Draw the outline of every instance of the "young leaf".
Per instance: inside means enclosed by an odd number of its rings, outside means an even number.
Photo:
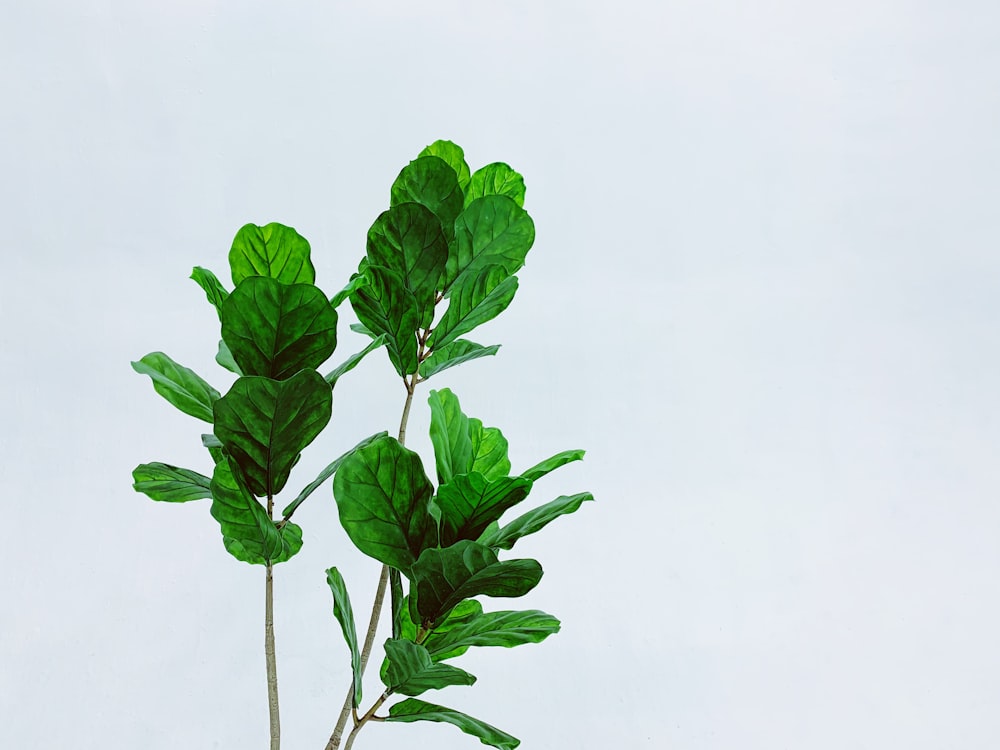
[[[480,543],[495,549],[511,549],[516,541],[522,537],[536,532],[560,516],[574,512],[586,501],[593,501],[593,494],[586,492],[570,496],[561,496],[520,516],[501,528],[489,529],[479,538]]]
[[[223,301],[228,297],[229,293],[222,285],[212,271],[201,267],[195,266],[190,277],[205,291],[208,301],[213,304],[221,316],[221,306]]]
[[[243,372],[249,375],[259,375],[282,381],[305,368],[315,369],[328,359],[336,348],[338,315],[325,296],[317,287],[307,284],[287,284],[264,277],[250,277],[241,283],[222,305],[222,336]]]
[[[339,378],[356,367],[364,357],[373,351],[381,347],[385,343],[386,337],[384,333],[374,339],[369,345],[362,350],[352,355],[323,378],[330,384],[331,388],[335,386]]]
[[[409,698],[390,707],[389,715],[385,720],[389,722],[399,722],[432,721],[452,724],[468,734],[478,738],[483,744],[502,750],[514,750],[521,744],[518,739],[482,721],[450,708],[425,702],[415,698]]]
[[[560,629],[559,619],[538,610],[522,611],[501,611],[481,614],[467,622],[444,633],[435,632],[426,640],[425,645],[432,659],[436,661],[457,657],[472,647],[512,647],[523,644],[540,642]]]
[[[503,477],[489,481],[481,473],[455,475],[451,481],[439,487],[435,501],[441,512],[441,518],[439,526],[440,542],[441,546],[448,546],[463,539],[475,541],[490,523],[500,518],[504,512],[526,498],[532,486],[531,482],[519,477]]]
[[[508,307],[518,288],[518,277],[509,275],[505,269],[498,265],[490,265],[464,274],[459,282],[453,285],[448,307],[429,339],[429,345],[434,349],[444,346],[466,333],[496,317]]]
[[[437,349],[419,365],[419,373],[423,381],[444,370],[477,358],[495,355],[501,345],[493,345],[486,347],[465,339],[458,339],[443,347]]]
[[[244,279],[254,276],[266,277],[288,284],[314,284],[315,272],[310,256],[309,242],[292,228],[276,223],[271,223],[264,226],[248,224],[241,228],[234,239],[229,255],[233,283],[238,286]]]
[[[416,332],[420,324],[416,299],[406,287],[402,276],[389,268],[378,266],[369,266],[366,270],[371,284],[355,291],[351,296],[351,304],[358,318],[366,329],[375,335],[385,334],[388,355],[398,374],[403,376],[416,372],[418,364]]]
[[[140,374],[148,375],[153,383],[154,390],[182,412],[209,423],[213,422],[213,404],[220,396],[219,392],[191,370],[178,364],[161,352],[153,352],[132,363],[133,369]]]
[[[327,579],[334,601],[333,612],[341,627],[344,638],[350,650],[353,678],[353,704],[356,709],[359,705],[362,698],[362,679],[361,658],[358,646],[354,617],[349,595],[344,580],[336,567],[332,567],[326,571]]]
[[[237,380],[228,393],[215,403],[215,433],[241,471],[251,492],[257,496],[273,496],[281,491],[299,454],[326,426],[332,411],[332,396],[330,387],[315,370],[303,370],[287,380],[278,381],[256,376],[244,376]]]
[[[231,458],[217,462],[211,482],[212,498],[211,514],[219,522],[227,551],[239,560],[252,564],[276,564],[287,560],[300,550],[302,543],[302,531],[296,524],[287,521],[279,530],[265,510],[235,475],[230,464]]]
[[[448,388],[438,391],[430,390],[428,400],[431,410],[430,435],[434,449],[437,473],[439,484],[446,484],[456,475],[467,473],[471,468],[473,460],[473,450],[469,432],[469,420],[461,410],[459,400]]]
[[[368,285],[369,280],[364,274],[354,274],[348,284],[343,287],[330,301],[331,306],[336,309],[357,290]]]
[[[215,359],[218,364],[227,370],[241,376],[244,374],[243,372],[233,357],[232,353],[224,340],[220,340],[217,353]]]
[[[470,179],[470,169],[465,160],[463,149],[451,141],[445,140],[438,140],[428,146],[421,151],[418,157],[431,156],[436,156],[442,159],[453,169],[456,174],[459,186],[464,191]]]
[[[184,502],[211,497],[210,478],[193,471],[159,462],[138,465],[133,472],[134,489],[157,501],[174,502]]]
[[[527,559],[500,562],[491,548],[476,542],[464,540],[445,548],[429,548],[423,551],[410,570],[413,582],[410,594],[410,613],[412,618],[425,626],[435,627],[462,600],[480,595],[496,597],[520,597],[536,586],[543,574],[538,561]]]
[[[384,435],[346,457],[335,475],[333,489],[343,527],[359,550],[387,565],[406,571],[436,533],[427,505],[434,489],[423,471],[419,456],[403,447],[393,438]]]
[[[458,177],[452,167],[444,160],[435,156],[422,156],[413,161],[402,170],[392,185],[390,193],[390,205],[395,206],[409,202],[421,204],[431,211],[437,217],[446,240],[450,243],[455,234],[455,219],[462,212],[464,201],[464,194],[458,183]]]
[[[505,163],[498,162],[482,167],[473,174],[466,189],[465,206],[469,205],[478,198],[488,195],[505,195],[513,199],[518,205],[523,207],[525,195],[525,184],[522,176]]]
[[[388,666],[383,677],[383,681],[392,693],[398,693],[410,696],[415,696],[432,689],[439,689],[454,685],[472,685],[477,680],[474,676],[456,667],[444,664],[437,664],[433,662],[426,648],[407,640],[388,639],[384,645]]]
[[[510,472],[511,466],[508,456],[508,443],[499,428],[483,426],[481,420],[474,418],[469,418],[469,433],[473,449],[473,461],[470,472],[479,472],[488,480],[493,480],[508,476]]]
[[[561,452],[545,460],[523,472],[521,476],[533,482],[554,470],[573,461],[582,460],[585,455],[585,451],[581,449],[574,449]]]
[[[443,283],[443,290],[450,290],[455,283],[465,275],[474,277],[483,268],[490,265],[500,265],[508,275],[512,275],[524,264],[524,260],[534,240],[534,225],[529,215],[510,197],[499,195],[492,195],[474,200],[457,218],[455,224],[455,243],[450,248],[449,258]]]

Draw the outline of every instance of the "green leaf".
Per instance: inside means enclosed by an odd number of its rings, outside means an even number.
[[[352,306],[358,318],[367,330],[377,335],[385,334],[388,355],[398,374],[403,376],[416,372],[418,365],[416,332],[419,326],[418,308],[415,297],[406,287],[402,276],[391,269],[379,266],[369,266],[366,270],[371,282],[369,286],[357,290],[351,297]]]
[[[275,223],[270,223],[264,226],[248,224],[241,228],[234,239],[229,255],[233,283],[238,286],[245,278],[256,276],[266,277],[288,284],[313,284],[315,280],[315,271],[310,258],[310,246],[307,240],[290,227]]]
[[[355,332],[360,334],[365,335],[372,339],[378,338],[378,334],[376,334],[361,323],[350,324],[350,329]]]
[[[430,435],[434,450],[439,484],[447,483],[456,475],[467,473],[471,468],[473,460],[472,442],[469,433],[469,420],[461,410],[459,400],[448,388],[438,391],[430,390],[428,400],[431,410]]]
[[[211,497],[210,479],[202,474],[186,469],[159,462],[138,465],[133,471],[134,489],[157,501],[174,502],[184,502]]]
[[[343,578],[335,566],[326,571],[327,579],[334,601],[333,612],[341,627],[344,638],[350,650],[353,678],[353,706],[357,709],[362,698],[362,678],[361,657],[359,651],[354,617],[349,595]]]
[[[211,482],[212,498],[211,514],[219,522],[227,551],[239,560],[252,564],[276,564],[287,560],[300,550],[302,543],[302,530],[295,524],[287,521],[279,530],[265,510],[233,472],[231,464],[232,458],[217,462]]]
[[[586,501],[594,500],[592,493],[586,492],[570,496],[561,496],[518,517],[501,528],[486,531],[480,538],[479,542],[490,547],[508,550],[512,548],[515,542],[522,537],[536,532],[560,516],[574,512]]]
[[[216,362],[224,368],[238,375],[244,374],[239,366],[234,359],[231,351],[224,340],[220,340],[217,354],[215,358]]]
[[[481,743],[502,750],[514,750],[521,743],[518,739],[480,720],[450,708],[425,702],[415,698],[409,698],[391,707],[386,722],[399,722],[432,721],[452,724],[468,734],[480,739]]]
[[[483,268],[473,275],[462,276],[462,281],[453,287],[448,307],[429,339],[429,345],[434,349],[444,346],[466,333],[497,316],[508,307],[517,290],[518,280],[516,276],[509,276],[503,267],[497,265],[493,265]]]
[[[223,301],[228,297],[229,293],[224,287],[212,271],[201,267],[195,266],[190,277],[205,291],[208,301],[213,304],[221,317],[221,306]]]
[[[306,284],[287,284],[264,277],[250,277],[240,284],[222,305],[222,336],[243,372],[249,375],[260,375],[282,381],[305,368],[315,369],[328,359],[336,348],[338,315],[325,296],[317,287]]]
[[[511,466],[508,456],[508,443],[499,428],[491,427],[484,427],[480,419],[469,418],[469,433],[473,449],[473,461],[470,472],[479,472],[488,480],[493,480],[508,476],[510,472]]]
[[[419,364],[419,371],[421,378],[425,380],[438,373],[449,368],[477,358],[495,355],[501,345],[493,345],[486,347],[465,339],[458,339],[445,346],[434,350],[432,354]]]
[[[514,200],[518,205],[523,207],[525,195],[525,184],[522,176],[505,163],[497,162],[478,169],[472,176],[466,189],[465,207],[477,199],[489,195],[505,195]]]
[[[379,266],[391,269],[400,275],[406,288],[414,295],[422,327],[429,327],[433,319],[435,296],[448,259],[448,245],[437,218],[429,209],[418,203],[404,203],[394,206],[380,215],[369,230],[367,238],[367,256],[370,266]]]
[[[463,149],[453,142],[446,140],[438,140],[428,146],[421,151],[418,157],[431,156],[437,156],[446,162],[456,174],[459,186],[464,191],[470,179],[470,169],[465,160]]]
[[[278,381],[256,376],[240,377],[227,394],[215,403],[215,433],[231,457],[236,461],[251,492],[257,496],[273,496],[281,491],[300,452],[319,434],[329,421],[332,409],[331,388],[315,370],[303,370],[288,380]]]
[[[464,196],[454,169],[444,160],[436,156],[422,156],[413,161],[402,170],[392,185],[390,193],[390,205],[395,206],[409,202],[421,204],[430,210],[437,218],[446,239],[450,242],[455,235],[455,219],[463,210]]]
[[[560,630],[559,619],[538,610],[521,611],[501,611],[482,614],[444,633],[434,632],[424,643],[434,662],[459,656],[472,647],[512,647],[528,643],[537,643]]]
[[[415,585],[410,588],[410,613],[412,618],[426,627],[433,628],[443,620],[445,615],[462,600],[480,595],[496,597],[517,597],[525,594],[537,585],[542,575],[542,569],[537,561],[528,559],[499,561],[492,549],[476,542],[464,540],[445,548],[429,548],[423,551],[410,570]]]
[[[307,498],[313,492],[335,473],[345,460],[355,452],[368,445],[378,439],[387,435],[384,431],[368,437],[340,456],[323,469],[318,476],[303,489],[293,502],[283,510],[282,515],[286,518],[293,514],[296,510]]]
[[[163,352],[153,352],[143,357],[137,362],[130,363],[136,372],[147,375],[152,379],[154,390],[182,412],[209,423],[213,422],[213,404],[220,396],[219,392],[191,370],[178,364]]]
[[[330,384],[331,388],[335,386],[339,378],[356,367],[364,357],[373,351],[381,347],[385,343],[386,337],[384,333],[376,338],[366,347],[362,350],[352,355],[346,360],[325,376],[324,379]]]
[[[485,266],[500,265],[508,275],[512,275],[524,264],[524,260],[534,240],[534,225],[529,215],[511,198],[500,195],[491,195],[474,200],[457,218],[455,224],[455,243],[451,247],[443,285],[443,290],[449,290],[465,275],[475,277]]]
[[[336,309],[357,290],[369,284],[369,280],[364,274],[353,274],[348,284],[337,293],[330,301],[331,306]]]
[[[522,473],[521,476],[534,482],[541,477],[562,466],[578,460],[582,460],[585,455],[585,450],[579,449],[574,449],[561,452],[535,465]]]
[[[357,548],[364,553],[389,566],[406,571],[435,534],[434,524],[428,512],[428,505],[433,489],[423,470],[419,456],[387,435],[356,451],[346,458],[335,475],[333,489],[343,527]]]
[[[432,689],[439,689],[454,685],[472,685],[477,680],[474,676],[454,666],[434,663],[425,647],[407,640],[388,639],[384,646],[388,664],[383,681],[392,693],[399,693],[410,696],[415,696]]]
[[[518,477],[503,477],[489,481],[481,473],[475,473],[456,475],[451,481],[439,487],[435,500],[442,513],[439,526],[440,542],[441,546],[448,546],[462,539],[475,541],[491,522],[499,519],[505,511],[526,498],[532,486],[531,481]]]

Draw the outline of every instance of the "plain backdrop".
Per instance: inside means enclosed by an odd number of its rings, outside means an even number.
[[[996,748],[1000,743],[1000,548],[1000,404],[998,202],[1000,163],[1000,4],[969,1],[617,0],[226,2],[222,0],[8,0],[0,12],[0,478],[4,496],[0,598],[0,746],[14,750],[264,748],[268,740],[262,639],[263,570],[229,558],[206,503],[156,504],[131,490],[133,466],[159,460],[209,472],[200,423],[163,402],[128,362],[160,349],[226,390],[232,378],[213,363],[219,322],[188,273],[200,264],[227,278],[226,252],[242,224],[289,223],[311,241],[319,286],[332,295],[355,267],[396,173],[428,143],[444,137],[462,145],[473,168],[501,159],[524,174],[537,235],[512,307],[473,337],[500,353],[437,376],[474,416],[505,431],[516,471],[565,448],[587,448],[587,458],[539,481],[530,503],[589,489],[598,500],[517,546],[546,567],[541,585],[524,600],[490,605],[542,608],[563,619],[563,632],[541,644],[471,653],[459,661],[480,683],[424,696],[483,718],[523,739],[523,748],[852,749]],[[379,569],[347,544],[327,485],[297,513],[306,535],[302,553],[276,570],[276,621],[284,748],[322,749],[343,699],[350,668],[322,571],[338,564],[364,620]],[[396,427],[405,393],[380,352],[336,386],[333,426],[302,455],[288,497],[361,436]],[[367,726],[356,747],[478,748],[477,741],[444,724]],[[426,387],[414,406],[409,444],[430,460]],[[335,364],[363,346],[344,313]]]

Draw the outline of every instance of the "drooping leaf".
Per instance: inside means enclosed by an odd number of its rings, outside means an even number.
[[[339,378],[356,367],[365,356],[384,345],[386,338],[385,333],[377,337],[362,350],[352,355],[346,360],[325,376],[324,379],[330,384],[331,388],[335,386]]]
[[[186,469],[159,462],[138,465],[133,471],[134,489],[157,501],[174,502],[184,502],[211,497],[210,479],[202,474]]]
[[[521,476],[534,482],[541,477],[562,466],[577,460],[582,460],[585,455],[585,451],[581,449],[574,449],[561,452],[535,465],[522,473]]]
[[[283,510],[282,515],[287,518],[303,503],[305,499],[335,473],[345,460],[356,451],[387,435],[384,431],[368,437],[340,456],[323,469],[318,476],[303,489],[291,504]]]
[[[211,481],[212,499],[211,514],[219,522],[227,551],[239,560],[252,564],[276,564],[287,560],[300,550],[302,543],[302,532],[300,527],[291,522],[285,522],[279,530],[266,511],[234,473],[230,463],[231,457],[217,463]]]
[[[419,364],[419,376],[424,380],[442,371],[468,361],[482,357],[495,355],[501,345],[483,346],[471,341],[463,339],[458,339],[443,347],[435,349],[429,357]]]
[[[525,184],[522,176],[505,163],[497,162],[478,169],[472,176],[466,189],[465,207],[477,199],[489,195],[505,195],[513,199],[518,205],[523,207],[525,195]]]
[[[499,428],[491,427],[484,427],[480,419],[474,418],[469,418],[469,433],[473,451],[473,461],[470,472],[479,472],[488,480],[493,480],[508,476],[510,472],[511,466],[508,456],[508,443]]]
[[[455,242],[450,248],[449,258],[443,283],[444,290],[449,290],[465,275],[474,277],[484,268],[490,265],[500,265],[508,275],[512,275],[524,264],[524,260],[534,240],[534,225],[529,215],[513,199],[503,195],[490,195],[474,200],[455,220]]]
[[[369,266],[367,270],[371,284],[356,291],[351,295],[352,306],[357,316],[366,329],[376,335],[385,334],[388,355],[398,374],[404,376],[417,371],[418,359],[416,333],[419,326],[418,306],[415,297],[406,287],[403,279],[396,271],[380,266]]]
[[[528,643],[537,643],[560,630],[559,619],[538,610],[502,611],[485,613],[443,633],[435,631],[424,643],[434,662],[459,656],[472,647],[512,647]]]
[[[335,474],[333,489],[343,527],[360,551],[392,567],[406,571],[432,538],[436,530],[427,508],[433,489],[423,470],[419,456],[387,435],[348,455]]]
[[[278,223],[270,223],[264,226],[248,224],[241,228],[235,236],[229,255],[233,283],[237,286],[246,278],[254,276],[266,277],[288,284],[314,284],[315,272],[310,256],[310,247],[308,241],[292,228]]]
[[[390,193],[390,205],[395,206],[409,202],[417,203],[426,207],[437,217],[445,237],[450,242],[455,235],[454,227],[456,217],[462,212],[464,201],[464,194],[458,183],[458,177],[452,167],[444,160],[436,156],[422,156],[413,161],[402,170],[392,185]]]
[[[593,501],[593,495],[588,492],[567,496],[561,496],[518,517],[502,527],[487,531],[479,538],[479,542],[492,548],[510,550],[518,539],[536,532],[560,516],[574,512],[586,501]]]
[[[382,679],[391,692],[412,696],[419,695],[428,690],[439,689],[454,685],[472,685],[477,680],[474,676],[454,666],[434,663],[425,647],[407,640],[388,639],[384,645],[388,666]]]
[[[443,546],[448,546],[460,540],[476,540],[491,522],[499,519],[505,511],[526,498],[532,486],[531,481],[518,477],[502,477],[489,481],[479,472],[454,476],[451,481],[439,486],[435,501],[441,512],[439,528],[439,543]]]
[[[353,678],[353,705],[357,709],[362,698],[362,679],[361,658],[357,638],[353,611],[346,585],[342,576],[335,566],[326,571],[327,575],[327,581],[333,596],[333,612],[341,627],[344,638],[350,650]]]
[[[533,589],[542,576],[542,569],[537,561],[528,559],[499,561],[491,548],[477,542],[462,540],[448,547],[425,549],[410,570],[414,582],[410,594],[410,616],[426,627],[435,627],[461,600],[480,595],[495,597],[519,597]]]
[[[190,277],[201,287],[206,294],[208,301],[213,304],[216,309],[220,314],[222,302],[228,297],[229,293],[224,287],[212,271],[198,266],[195,266]]]
[[[502,750],[514,750],[521,744],[518,739],[480,720],[453,709],[430,703],[414,698],[409,698],[390,707],[389,715],[385,720],[391,722],[399,722],[432,721],[452,724],[468,734],[480,739],[481,743]]]
[[[469,420],[461,410],[459,400],[448,388],[438,391],[430,390],[428,400],[431,410],[430,435],[434,450],[438,480],[439,484],[446,484],[456,475],[467,473],[471,468],[473,460],[473,451],[471,439],[469,435]]]
[[[237,380],[228,393],[215,403],[215,434],[238,465],[250,491],[257,496],[273,496],[281,491],[299,454],[322,430],[330,419],[332,408],[331,388],[315,370],[303,370],[287,380],[278,381],[256,376],[244,376]]]
[[[182,412],[209,423],[213,422],[213,404],[220,396],[219,392],[191,370],[175,362],[163,352],[153,352],[143,357],[137,362],[130,363],[136,372],[147,375],[151,378],[154,390]]]
[[[453,286],[448,307],[429,339],[429,345],[435,349],[446,345],[466,333],[496,317],[508,307],[518,288],[518,277],[508,275],[506,270],[498,265],[490,265],[470,274],[465,274],[459,282]]]
[[[330,301],[331,306],[336,309],[357,290],[368,285],[369,281],[368,277],[360,273],[352,276],[350,280]]]
[[[231,351],[225,341],[220,339],[219,344],[218,351],[215,358],[217,363],[224,368],[238,375],[244,374],[239,366],[234,359]]]
[[[250,277],[241,283],[222,305],[222,336],[243,372],[249,375],[260,375],[282,381],[305,368],[317,368],[330,357],[336,347],[337,312],[318,288],[308,284],[288,284],[264,277]]]
[[[470,179],[470,169],[465,159],[463,149],[453,142],[446,140],[438,140],[423,149],[418,156],[436,156],[442,159],[455,171],[460,189],[464,191]]]

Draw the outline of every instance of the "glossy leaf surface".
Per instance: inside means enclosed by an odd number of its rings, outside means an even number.
[[[504,611],[484,613],[439,635],[436,631],[426,640],[425,645],[433,660],[437,661],[457,657],[472,647],[512,647],[528,643],[537,643],[560,630],[559,619],[538,610]]]
[[[505,195],[514,200],[518,205],[523,207],[525,196],[525,184],[522,176],[508,165],[501,162],[496,162],[485,166],[477,170],[472,176],[466,189],[465,204],[467,206],[477,199],[489,195]]]
[[[159,462],[138,465],[133,471],[134,489],[157,501],[172,502],[185,502],[211,497],[210,478],[194,471]]]
[[[446,162],[456,174],[459,187],[464,191],[470,179],[471,171],[465,159],[463,149],[453,142],[446,140],[438,140],[428,146],[420,152],[419,157],[428,156],[437,156]]]
[[[402,170],[392,185],[390,193],[390,205],[395,206],[409,202],[417,203],[427,208],[436,216],[446,239],[450,242],[454,235],[455,218],[462,212],[464,201],[464,194],[458,183],[458,177],[452,167],[444,160],[435,156],[422,156],[413,161]]]
[[[244,279],[254,276],[266,277],[288,284],[314,284],[315,272],[310,256],[310,247],[308,241],[292,228],[276,223],[271,223],[264,226],[248,224],[241,228],[234,239],[229,255],[233,283],[238,286]]]
[[[153,352],[143,357],[137,362],[130,363],[134,370],[151,378],[154,390],[182,412],[209,423],[213,422],[213,404],[220,396],[219,392],[191,370],[175,362],[163,352]]]
[[[587,492],[568,496],[561,496],[516,518],[501,528],[490,530],[483,534],[479,541],[489,547],[510,550],[515,542],[522,537],[536,532],[560,516],[575,512],[583,503],[594,499],[592,493]]]
[[[419,365],[419,371],[421,378],[425,380],[442,371],[469,361],[482,357],[495,355],[499,349],[500,345],[483,346],[474,342],[463,339],[458,339],[445,346],[435,349],[432,354]]]
[[[580,449],[574,449],[561,452],[541,462],[521,473],[521,476],[533,482],[545,475],[558,468],[572,462],[583,459],[585,455],[585,451]]]
[[[476,540],[491,522],[498,520],[504,512],[526,498],[532,486],[531,481],[518,477],[502,477],[489,481],[479,472],[454,476],[450,482],[439,486],[435,501],[441,512],[439,528],[441,546],[448,546],[462,539]]]
[[[459,711],[413,698],[409,698],[391,707],[386,721],[398,722],[432,721],[452,724],[468,734],[478,738],[483,744],[502,750],[514,750],[521,743],[518,739],[495,727]]]
[[[416,372],[418,363],[416,332],[419,326],[418,308],[416,299],[407,288],[401,275],[389,268],[378,266],[369,266],[366,270],[371,284],[356,291],[351,297],[352,306],[358,318],[365,328],[375,336],[385,334],[388,355],[398,374],[402,376]]]
[[[473,460],[473,449],[469,431],[469,419],[461,410],[458,398],[447,388],[439,391],[431,390],[427,399],[431,410],[430,435],[434,449],[437,473],[439,484],[450,482],[454,476],[466,473],[471,469]]]
[[[476,199],[460,214],[455,223],[455,241],[451,247],[443,285],[447,291],[467,275],[473,277],[482,269],[491,265],[500,265],[508,275],[514,274],[524,263],[526,255],[534,241],[534,225],[529,215],[512,199],[506,196],[492,195]]]
[[[426,648],[407,640],[388,639],[384,645],[388,665],[383,676],[383,681],[392,693],[398,693],[410,696],[415,696],[432,689],[439,689],[454,685],[472,685],[477,680],[474,676],[456,667],[450,665],[434,663]]]
[[[473,460],[470,471],[480,473],[488,480],[494,480],[510,475],[511,465],[508,456],[508,443],[499,428],[491,427],[484,427],[480,419],[474,418],[469,418],[469,433],[473,451]]]
[[[444,346],[502,313],[510,304],[518,288],[518,277],[508,275],[506,270],[498,265],[491,265],[465,275],[452,289],[448,307],[429,339],[430,346],[435,348]]]
[[[362,679],[361,660],[353,611],[346,585],[343,578],[337,568],[333,567],[327,570],[327,582],[333,596],[333,609],[334,615],[341,626],[343,636],[350,650],[353,679],[353,704],[356,709],[362,699]]]

